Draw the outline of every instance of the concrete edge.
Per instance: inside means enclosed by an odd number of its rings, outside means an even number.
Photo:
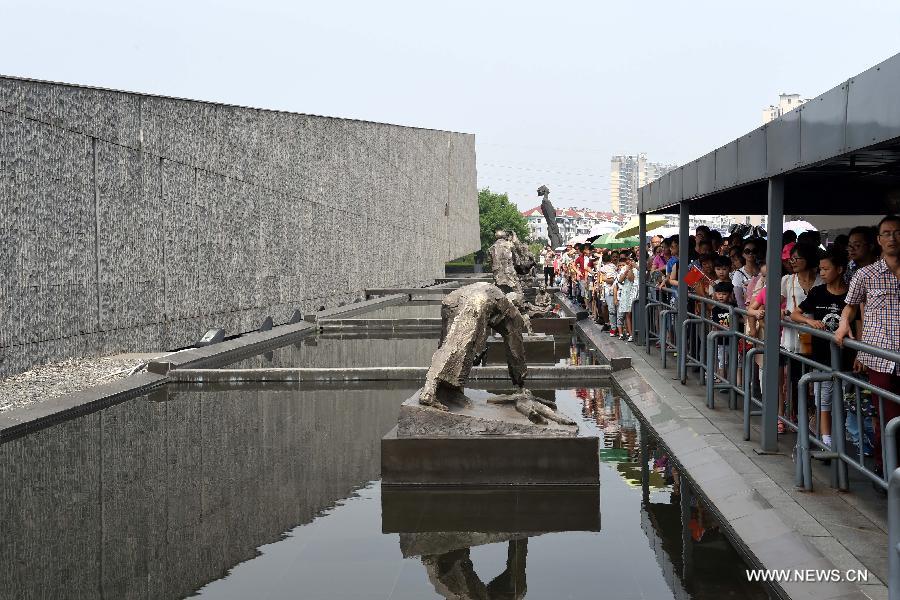
[[[280,368],[246,369],[173,369],[167,375],[169,381],[181,383],[246,382],[355,381],[421,381],[425,379],[429,367],[360,367],[356,368]],[[611,370],[607,365],[593,365],[589,366],[545,366],[529,367],[527,381],[552,381],[558,383],[581,383],[610,378]],[[508,368],[504,366],[473,367],[470,377],[472,381],[491,380],[509,380]]]
[[[167,382],[167,376],[150,373],[140,373],[117,381],[92,387],[82,391],[63,395],[30,405],[0,413],[0,442],[4,442],[53,425],[62,421],[87,414],[147,393]]]
[[[368,311],[379,307],[402,303],[408,298],[406,294],[396,294],[384,295],[377,298],[368,299],[358,302],[334,308],[308,314],[304,316],[304,320],[308,322],[316,322],[322,319],[327,319],[336,316],[346,316]]]
[[[733,546],[743,554],[751,568],[770,570],[835,570],[836,566],[802,535],[790,527],[780,518],[777,508],[759,494],[749,482],[728,463],[703,436],[693,431],[688,420],[677,415],[663,414],[659,411],[659,401],[648,397],[646,388],[652,385],[633,369],[616,372],[612,378],[634,409],[637,417],[669,450],[680,471],[689,481],[695,493],[705,501],[728,534]],[[771,589],[781,598],[790,600],[835,598],[864,600],[869,597],[858,587],[848,582],[767,582]],[[710,434],[716,438],[723,438],[730,444],[723,434]],[[633,394],[646,399],[635,401]]]
[[[561,294],[557,293],[554,297],[562,310],[575,320],[575,330],[581,334],[584,340],[588,342],[594,350],[598,351],[606,362],[611,366],[614,372],[632,367],[632,355],[622,355],[619,348],[610,343],[608,337],[603,335],[597,324],[588,319],[577,319],[579,310]],[[595,327],[597,331],[592,331]]]
[[[277,326],[268,331],[247,333],[238,337],[208,346],[183,350],[166,356],[148,363],[148,372],[163,375],[174,369],[202,366],[236,360],[262,352],[268,349],[286,345],[293,337],[300,338],[317,330],[313,323],[302,322]]]
[[[672,400],[677,406],[672,407],[664,397],[671,392],[657,387],[637,369],[633,367],[616,371],[610,377],[634,410],[635,414],[672,453],[674,459],[695,490],[710,506],[723,528],[728,532],[734,546],[742,552],[752,567],[764,569],[836,569],[835,565],[801,534],[786,524],[780,517],[777,509],[757,492],[755,488],[718,453],[714,444],[729,446],[741,452],[724,434],[699,434],[692,429],[690,420],[710,422],[686,401]],[[782,598],[820,600],[828,598],[869,598],[861,586],[846,582],[770,582],[771,589]],[[585,339],[593,341],[602,332],[585,327],[582,331]]]

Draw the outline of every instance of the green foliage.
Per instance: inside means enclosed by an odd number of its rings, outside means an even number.
[[[448,265],[457,266],[470,266],[475,264],[474,253],[472,253],[467,255],[453,260],[447,263]]]
[[[479,211],[481,246],[481,250],[485,252],[494,241],[494,232],[498,229],[503,229],[509,231],[514,231],[521,240],[525,240],[528,235],[527,221],[521,214],[516,206],[510,202],[507,193],[500,194],[494,193],[488,188],[484,188],[479,191]]]

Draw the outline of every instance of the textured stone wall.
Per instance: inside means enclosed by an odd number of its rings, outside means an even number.
[[[0,519],[4,529],[0,539],[0,596],[21,600],[51,598],[175,599],[190,596],[208,582],[222,578],[234,565],[257,556],[259,546],[278,541],[285,532],[310,521],[361,486],[380,477],[380,439],[396,422],[399,405],[414,392],[415,386],[388,390],[344,389],[309,391],[260,391],[175,392],[163,397],[139,398],[0,444]]]
[[[421,284],[443,275],[443,263],[479,248],[474,135],[239,107],[0,77],[0,377],[49,360],[122,351],[171,349],[188,345],[214,325],[235,333],[255,329],[268,314],[283,323],[297,307],[303,312],[360,298],[365,287]]]

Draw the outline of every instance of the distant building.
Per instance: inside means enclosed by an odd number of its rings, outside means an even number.
[[[594,225],[610,222],[622,225],[627,218],[623,219],[622,215],[618,215],[610,212],[593,211],[586,209],[570,208],[556,208],[556,220],[563,242],[576,236],[589,234]],[[549,241],[549,236],[546,223],[540,205],[531,209],[521,212],[527,222],[531,239],[542,238]]]
[[[767,123],[800,106],[807,101],[801,98],[799,94],[791,94],[781,93],[777,104],[768,106],[762,110],[762,120],[763,124]]]
[[[613,212],[622,215],[636,215],[637,209],[638,189],[663,175],[673,169],[676,165],[667,165],[648,161],[645,152],[637,155],[619,155],[611,157],[611,166],[609,183],[611,207]]]

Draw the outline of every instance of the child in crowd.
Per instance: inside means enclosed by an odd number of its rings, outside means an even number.
[[[712,320],[716,323],[723,329],[731,329],[731,311],[729,307],[735,307],[734,294],[734,285],[729,281],[717,281],[713,286],[713,300],[727,306],[721,306],[717,305],[712,307],[711,316]],[[717,372],[719,377],[724,380],[725,376],[727,342],[718,343],[717,352]]]
[[[718,256],[713,259],[714,275],[715,275],[713,284],[709,289],[709,296],[714,297],[714,284],[720,282],[731,282],[730,272],[731,260],[726,256]]]
[[[839,252],[829,251],[819,261],[819,276],[824,283],[811,288],[807,296],[792,311],[790,318],[795,322],[832,333],[837,330],[848,289],[843,276],[846,269],[846,255]],[[816,403],[820,410],[819,432],[823,443],[831,447],[831,412],[834,381],[816,382]],[[812,360],[825,365],[831,365],[830,345],[828,341],[818,337],[812,337]],[[849,369],[850,361],[846,350],[843,351],[841,369]]]

